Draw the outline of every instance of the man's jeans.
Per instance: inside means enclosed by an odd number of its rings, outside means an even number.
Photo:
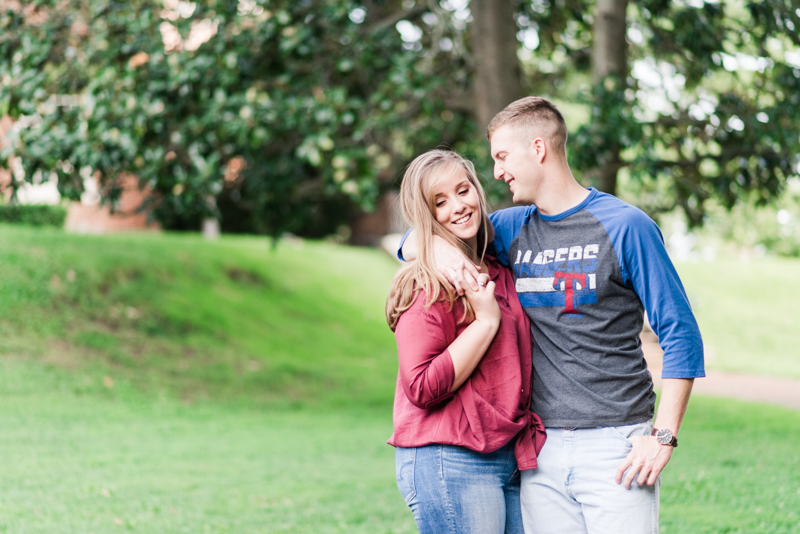
[[[513,441],[494,453],[481,454],[462,447],[443,445],[435,445],[413,448],[396,447],[396,468],[398,488],[412,511],[421,534],[523,534],[519,497],[519,479]]]
[[[615,482],[616,469],[633,447],[628,437],[651,434],[652,422],[625,426],[584,429],[547,428],[547,440],[538,458],[539,468],[522,472],[521,501],[525,534],[649,534],[658,532],[658,514],[660,477],[654,486],[638,486],[634,480],[630,490]]]

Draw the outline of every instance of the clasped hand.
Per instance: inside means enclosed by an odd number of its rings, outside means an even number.
[[[460,294],[464,295],[472,307],[475,314],[475,319],[481,321],[499,322],[501,317],[500,310],[495,298],[495,283],[491,281],[488,274],[480,273],[476,277],[470,272],[465,269],[465,262],[461,261],[456,269],[443,268],[441,273],[453,283],[454,287],[461,288]]]

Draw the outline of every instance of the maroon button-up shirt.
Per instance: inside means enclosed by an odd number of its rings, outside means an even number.
[[[455,374],[448,347],[469,323],[456,324],[463,313],[463,305],[457,300],[450,312],[448,302],[437,301],[427,310],[423,307],[427,296],[421,292],[412,306],[401,315],[395,331],[398,348],[399,369],[393,411],[394,432],[388,443],[394,446],[417,447],[433,444],[459,445],[481,453],[493,452],[516,438],[515,453],[520,470],[537,468],[536,458],[545,440],[545,430],[539,417],[530,410],[532,368],[529,320],[517,298],[511,273],[492,258],[487,256],[486,261],[491,279],[496,283],[495,296],[501,311],[500,326],[489,348],[469,378],[455,392],[450,393]]]

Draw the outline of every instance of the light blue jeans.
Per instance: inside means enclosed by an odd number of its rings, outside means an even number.
[[[401,494],[412,511],[421,534],[523,534],[520,504],[520,480],[512,442],[493,453],[481,454],[462,447],[443,445],[435,445],[413,448],[396,447],[396,467],[397,483]]]
[[[547,440],[538,458],[539,468],[522,472],[521,487],[521,500],[525,534],[658,534],[658,517],[660,477],[654,486],[638,486],[635,481],[629,490],[615,482],[616,469],[631,450],[630,436],[649,435],[652,429],[652,422],[625,426],[584,429],[547,428]]]

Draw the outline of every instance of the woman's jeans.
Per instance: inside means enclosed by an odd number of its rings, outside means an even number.
[[[444,445],[435,445],[413,448],[396,447],[396,471],[398,488],[412,511],[421,534],[523,534],[520,504],[520,478],[514,453],[513,441],[497,451],[487,454],[478,453],[463,447]]]

